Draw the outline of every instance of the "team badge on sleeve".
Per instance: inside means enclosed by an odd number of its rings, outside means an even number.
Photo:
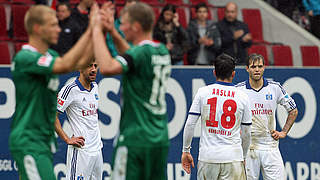
[[[41,56],[38,60],[37,64],[40,66],[48,67],[50,64],[52,60],[52,57],[48,56]]]
[[[99,100],[98,94],[95,94],[95,99],[98,100]]]
[[[63,106],[63,105],[65,101],[59,98],[58,99],[58,105]]]

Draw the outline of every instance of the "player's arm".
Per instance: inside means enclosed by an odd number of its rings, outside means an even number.
[[[272,131],[271,134],[272,132],[272,137],[276,140],[280,139],[281,138],[285,138],[286,136],[289,132],[291,128],[295,121],[298,114],[298,109],[296,108],[288,112],[288,114],[286,122],[281,132],[279,132],[275,130]]]
[[[117,28],[113,28],[111,32],[110,31],[110,35],[111,35],[114,42],[119,53],[120,54],[124,54],[130,47],[129,43],[126,41],[116,29]]]
[[[55,74],[59,74],[71,72],[82,68],[86,66],[90,61],[93,56],[92,50],[91,33],[91,28],[88,28],[86,31],[72,48],[62,57],[58,57],[55,61],[53,67],[53,73]]]
[[[67,135],[62,128],[60,121],[58,117],[58,113],[57,113],[55,122],[54,124],[56,133],[58,134],[60,138],[64,140],[67,144],[72,145],[79,147],[80,147],[84,146],[84,142],[85,140],[82,136],[78,137],[74,137],[74,136],[70,138]]]
[[[90,25],[92,29],[92,36],[94,52],[94,55],[98,64],[100,69],[100,73],[104,75],[108,75],[121,74],[122,72],[122,67],[120,63],[112,57],[106,45],[102,26],[101,18],[99,14],[99,10],[96,4],[94,4],[91,11],[91,16],[90,21],[91,21]]]
[[[191,144],[194,133],[195,127],[199,118],[201,114],[200,113],[200,104],[201,102],[199,93],[197,93],[194,99],[190,108],[186,124],[185,124],[183,136],[183,145],[181,161],[182,166],[185,171],[189,174],[191,173],[191,165],[194,169],[194,163],[192,155],[190,154]]]
[[[246,158],[249,148],[251,141],[251,132],[252,118],[252,114],[250,110],[250,102],[248,96],[246,96],[244,108],[244,112],[242,117],[241,126],[241,137],[242,143],[243,155],[244,159]]]

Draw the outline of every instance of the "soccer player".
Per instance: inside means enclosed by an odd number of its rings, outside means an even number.
[[[198,168],[197,179],[202,180],[211,179],[209,180],[222,179],[246,180],[243,160],[246,156],[250,144],[251,118],[251,113],[249,109],[250,104],[248,96],[243,92],[235,87],[232,83],[235,73],[235,61],[230,55],[222,54],[215,59],[214,64],[215,68],[213,72],[216,78],[216,83],[200,88],[197,93],[192,103],[184,130],[183,139],[183,145],[181,161],[184,170],[190,175],[191,167],[194,167],[193,157],[190,153],[191,145],[195,127],[199,117],[201,116],[201,134],[199,147]]]
[[[97,63],[93,61],[88,67],[80,70],[80,76],[73,82],[63,87],[58,94],[57,108],[58,112],[62,113],[66,111],[73,133],[72,137],[68,137],[62,128],[57,115],[55,125],[55,129],[58,135],[68,144],[69,144],[67,152],[67,172],[66,179],[74,178],[79,179],[102,180],[102,173],[103,159],[101,150],[102,146],[101,137],[98,122],[98,98],[99,100],[98,91],[98,87],[95,82],[97,70]]]
[[[72,49],[62,57],[58,57],[58,53],[48,48],[51,44],[57,43],[60,30],[55,11],[48,6],[40,5],[30,7],[25,16],[25,25],[29,38],[28,44],[23,46],[22,50],[17,53],[12,62],[12,75],[15,86],[16,102],[16,107],[11,126],[11,131],[9,139],[9,148],[19,170],[19,175],[21,180],[29,180],[41,179],[52,180],[56,179],[53,170],[53,161],[52,152],[55,152],[55,144],[54,123],[56,114],[57,98],[57,91],[59,84],[59,80],[56,74],[66,73],[87,66],[92,55],[91,29],[87,30]]]
[[[252,139],[249,152],[246,161],[246,169],[248,180],[259,180],[260,168],[264,179],[270,179],[283,180],[285,177],[285,171],[283,161],[278,146],[280,138],[285,138],[293,124],[297,116],[298,112],[295,102],[287,93],[280,84],[277,82],[265,79],[263,75],[265,68],[263,56],[256,54],[252,54],[248,57],[246,69],[249,75],[249,79],[236,85],[237,87],[245,92],[249,97],[251,104],[250,110],[252,113],[252,131],[251,133]],[[276,130],[275,112],[278,104],[282,104],[288,112],[286,123],[280,132]]]
[[[154,22],[154,14],[151,7],[143,3],[137,3],[127,7],[124,11],[121,17],[121,23],[120,28],[124,33],[127,40],[133,44],[131,48],[114,27],[113,18],[107,11],[101,11],[99,16],[95,4],[95,16],[91,17],[96,21],[92,21],[93,31],[94,53],[100,68],[100,72],[105,75],[122,74],[123,102],[120,124],[120,131],[115,149],[112,179],[140,180],[150,180],[148,179],[162,180],[166,179],[166,168],[169,143],[167,123],[168,123],[165,96],[167,81],[170,75],[171,69],[170,65],[171,63],[169,52],[163,44],[152,41],[152,30]],[[110,33],[121,55],[112,59],[104,41],[104,35],[102,27]]]

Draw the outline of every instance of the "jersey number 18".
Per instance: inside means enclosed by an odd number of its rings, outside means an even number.
[[[206,126],[213,127],[218,127],[218,120],[221,119],[221,123],[222,127],[226,129],[230,129],[233,127],[234,127],[236,119],[235,114],[235,113],[237,109],[237,105],[235,101],[231,99],[224,101],[222,109],[223,109],[223,113],[220,118],[217,118],[216,120],[217,102],[217,97],[215,97],[207,100],[207,104],[211,105],[210,106],[210,111],[209,120],[206,120]]]

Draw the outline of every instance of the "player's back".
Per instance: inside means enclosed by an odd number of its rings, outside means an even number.
[[[123,96],[124,100],[121,120],[120,125],[120,131],[119,142],[127,145],[140,146],[168,145],[167,115],[165,98],[166,86],[167,81],[170,75],[171,69],[170,64],[171,62],[169,53],[163,44],[158,43],[146,40],[135,46],[126,52],[132,59],[133,67],[123,74],[122,80],[123,84]]]
[[[248,107],[249,103],[248,96],[240,90],[234,87],[232,83],[218,82],[216,83],[199,89],[198,93],[201,104],[201,132],[199,156],[199,160],[211,163],[225,163],[235,161],[243,161],[243,156],[240,134],[240,127],[241,123],[251,123],[250,113]]]

